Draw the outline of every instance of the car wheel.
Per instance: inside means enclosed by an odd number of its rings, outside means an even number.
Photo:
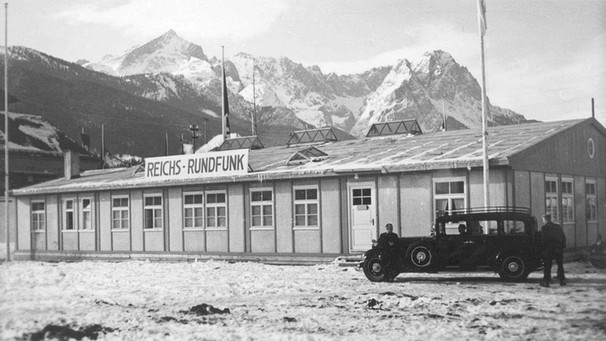
[[[436,253],[432,247],[428,245],[421,243],[417,243],[409,246],[406,253],[408,259],[414,268],[421,270],[427,270],[432,269],[436,261],[435,257]]]
[[[386,280],[387,276],[387,270],[384,261],[377,255],[373,255],[366,259],[363,264],[363,270],[365,275],[370,281],[375,282],[381,282]]]
[[[523,280],[527,278],[529,274],[528,264],[522,257],[518,256],[507,256],[503,261],[499,271],[499,275],[503,280],[508,281],[519,281]]]

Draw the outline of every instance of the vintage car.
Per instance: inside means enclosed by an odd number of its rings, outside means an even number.
[[[437,213],[437,217],[429,237],[400,237],[397,244],[391,247],[382,245],[381,240],[371,249],[365,252],[361,265],[366,276],[371,282],[391,281],[402,272],[437,272],[452,269],[464,270],[493,269],[504,281],[520,281],[526,279],[530,272],[541,269],[542,263],[540,235],[537,231],[537,221],[528,208],[502,207],[489,207],[487,208],[471,208]]]

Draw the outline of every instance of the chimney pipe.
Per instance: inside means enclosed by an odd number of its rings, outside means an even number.
[[[595,118],[595,111],[594,98],[591,99],[592,114],[592,118],[596,119]]]
[[[70,180],[70,179],[79,177],[80,173],[80,162],[79,153],[75,152],[71,150],[66,150],[64,153],[64,175],[66,180]]]

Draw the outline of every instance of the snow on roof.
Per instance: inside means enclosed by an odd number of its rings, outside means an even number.
[[[226,176],[171,180],[158,180],[146,179],[143,172],[136,172],[136,168],[124,168],[108,170],[83,172],[80,177],[68,180],[58,179],[12,191],[14,195],[20,195],[65,192],[77,192],[115,189],[140,188],[248,181],[265,181],[275,179],[332,176],[347,173],[372,172],[385,173],[435,169],[448,169],[478,167],[482,166],[482,133],[480,128],[473,129],[430,133],[416,136],[400,135],[323,143],[315,146],[328,156],[320,160],[299,164],[288,164],[288,160],[298,151],[309,146],[289,147],[285,146],[271,147],[249,151],[249,173],[241,176]],[[488,128],[488,145],[490,164],[494,166],[499,165],[507,165],[511,157],[586,120],[585,119],[492,127]]]

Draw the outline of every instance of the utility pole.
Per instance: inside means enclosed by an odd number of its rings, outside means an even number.
[[[255,67],[256,69],[254,57],[253,60],[253,72],[252,76],[253,92],[253,110],[251,120],[251,132],[252,132],[251,136],[255,136],[256,134],[256,115],[257,117],[256,108],[256,98],[255,77]]]
[[[198,125],[190,125],[189,128],[192,134],[193,148],[193,153],[197,152],[196,151],[196,140],[199,136],[198,133],[199,129]]]
[[[5,215],[6,237],[6,261],[10,262],[10,229],[9,225],[10,221],[9,216],[9,149],[9,124],[8,101],[8,58],[9,54],[8,47],[8,24],[7,26],[8,18],[8,3],[5,3],[5,44],[4,67],[4,100],[5,122],[5,195]]]

